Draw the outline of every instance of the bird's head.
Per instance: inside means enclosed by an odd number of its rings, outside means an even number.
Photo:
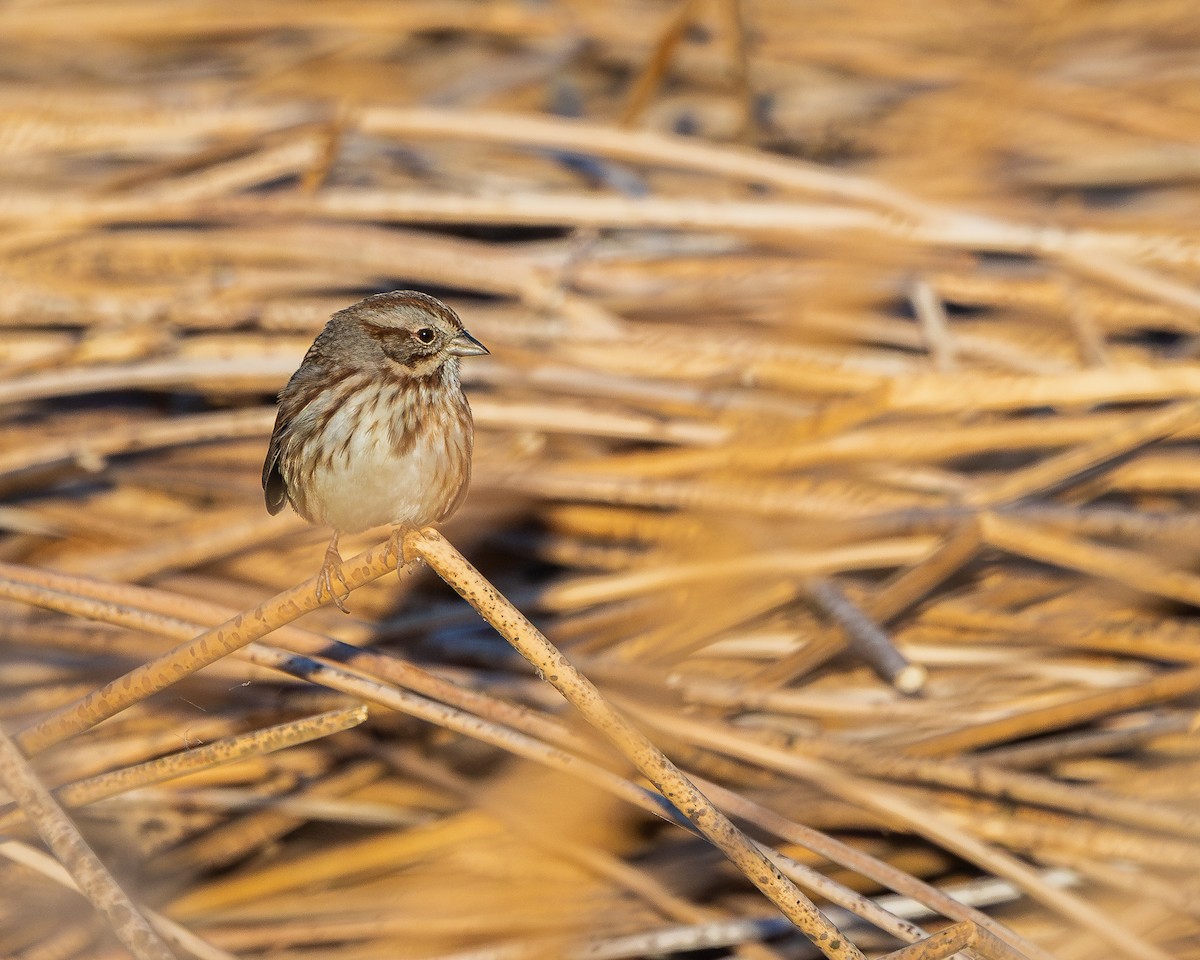
[[[416,291],[394,291],[368,297],[334,315],[333,322],[351,335],[356,353],[365,353],[398,375],[424,379],[433,375],[448,363],[457,368],[457,358],[489,354],[488,349],[466,331],[456,313],[436,298]]]

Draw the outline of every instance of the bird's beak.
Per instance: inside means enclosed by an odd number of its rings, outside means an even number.
[[[485,355],[491,353],[483,344],[464,330],[449,342],[448,351],[452,356],[463,357]]]

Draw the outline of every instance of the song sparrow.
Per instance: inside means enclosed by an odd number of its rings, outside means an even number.
[[[446,519],[462,504],[470,477],[473,436],[473,418],[459,379],[459,358],[487,354],[488,350],[466,331],[455,312],[435,298],[415,291],[395,291],[372,296],[333,314],[280,395],[278,413],[261,476],[268,512],[276,515],[287,501],[304,519],[334,528],[322,568],[322,585],[342,610],[331,579],[342,579],[338,536],[392,523],[395,534]]]

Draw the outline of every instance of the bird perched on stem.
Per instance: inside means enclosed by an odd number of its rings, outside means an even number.
[[[459,359],[490,352],[465,330],[457,314],[438,299],[415,291],[395,291],[371,296],[333,314],[280,394],[278,413],[261,476],[266,504],[270,514],[278,514],[286,501],[306,520],[334,528],[321,571],[323,587],[342,610],[346,610],[331,584],[335,578],[344,583],[337,537],[385,524],[393,525],[393,547],[399,556],[400,535],[409,530],[446,519],[461,505],[470,479],[474,421],[460,382]]]

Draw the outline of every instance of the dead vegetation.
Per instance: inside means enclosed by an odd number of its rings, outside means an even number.
[[[1195,9],[1177,0],[1124,4],[825,4],[755,0],[213,2],[29,0],[0,7],[0,599],[0,783],[0,953],[7,957],[391,958],[854,957],[1200,958],[1198,766],[1200,365],[1200,103]],[[412,286],[445,296],[494,355],[466,368],[478,426],[475,480],[465,511],[445,532],[408,538],[417,562],[397,576],[382,530],[347,542],[350,618],[318,603],[315,579],[325,533],[264,511],[257,479],[278,390],[329,313],[368,292]]]

